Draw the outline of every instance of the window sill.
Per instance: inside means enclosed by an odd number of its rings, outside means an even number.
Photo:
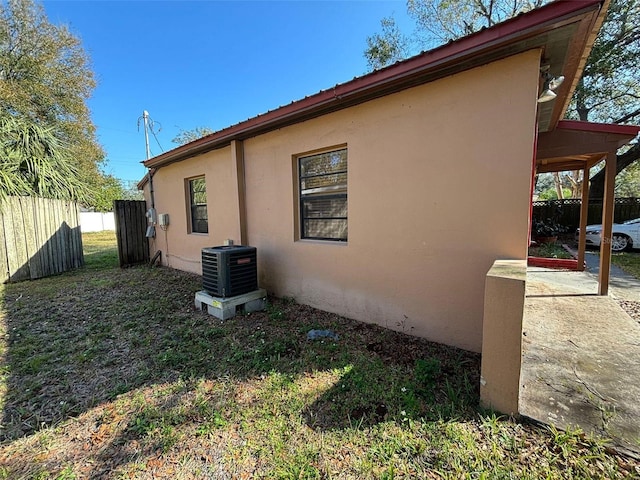
[[[314,244],[325,245],[344,246],[344,247],[348,246],[348,241],[327,240],[313,239],[296,239],[294,243]]]

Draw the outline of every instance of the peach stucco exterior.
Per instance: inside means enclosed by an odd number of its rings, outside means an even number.
[[[496,259],[526,259],[530,184],[536,131],[536,102],[541,52],[536,49],[422,85],[276,130],[162,167],[153,176],[156,211],[170,214],[170,226],[153,240],[151,250],[163,250],[163,264],[201,274],[201,248],[222,244],[227,239],[257,247],[259,285],[270,293],[359,320],[370,322],[469,350],[481,351],[485,276]],[[348,243],[300,240],[296,218],[298,205],[296,157],[309,152],[346,146],[348,153]],[[202,174],[206,177],[209,234],[188,234],[185,180]]]

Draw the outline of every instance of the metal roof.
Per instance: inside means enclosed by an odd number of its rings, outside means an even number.
[[[554,128],[566,109],[604,15],[602,0],[559,0],[515,17],[491,27],[365,75],[226,128],[142,162],[149,168],[158,168],[212,150],[225,147],[233,140],[242,140],[419,85],[535,48],[543,49],[543,60],[549,65],[552,73],[562,73],[567,79],[557,92],[557,101],[539,104],[538,121],[540,130],[545,131]],[[140,188],[145,182],[146,176],[140,183]]]

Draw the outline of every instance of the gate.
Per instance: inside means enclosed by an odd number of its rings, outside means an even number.
[[[135,200],[114,200],[114,219],[115,219],[119,261],[120,267],[125,267],[148,262],[149,256],[148,238],[146,237],[147,221],[145,214],[146,212],[146,202]]]

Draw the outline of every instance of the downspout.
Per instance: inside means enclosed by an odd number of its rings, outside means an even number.
[[[149,168],[148,174],[149,178],[149,188],[151,207],[146,214],[149,224],[147,228],[146,235],[147,238],[155,239],[155,226],[157,221],[157,217],[155,209],[154,189],[153,184],[153,176],[155,169]]]
[[[150,192],[150,196],[151,208],[155,210],[154,190],[153,183],[153,176],[155,172],[155,169],[149,168],[148,170],[149,178]]]

